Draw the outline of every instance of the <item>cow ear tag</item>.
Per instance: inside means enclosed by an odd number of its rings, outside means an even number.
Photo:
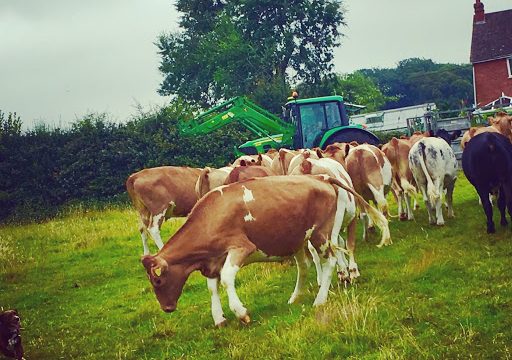
[[[160,267],[155,269],[154,270],[154,274],[158,277],[162,276],[161,275],[161,273],[162,271]]]

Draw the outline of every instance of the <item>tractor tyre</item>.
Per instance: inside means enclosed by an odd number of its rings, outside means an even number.
[[[343,129],[331,135],[325,142],[322,147],[324,149],[329,145],[338,142],[351,143],[349,142],[355,141],[361,144],[367,143],[373,145],[377,146],[381,143],[378,137],[372,133],[366,130],[357,128],[350,128],[346,129]]]

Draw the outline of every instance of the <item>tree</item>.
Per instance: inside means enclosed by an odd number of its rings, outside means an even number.
[[[370,78],[359,71],[348,74],[332,74],[323,78],[322,82],[318,85],[310,86],[307,84],[302,84],[298,87],[299,93],[303,97],[326,96],[336,94],[342,95],[345,101],[356,104],[366,106],[366,111],[375,111],[383,107],[386,102],[394,100],[394,98],[384,95],[375,82]]]
[[[180,22],[181,31],[160,36],[157,43],[162,60],[159,70],[165,75],[158,92],[163,95],[178,95],[184,99],[207,107],[220,100],[237,95],[262,94],[262,99],[251,96],[263,106],[276,111],[289,92],[289,81],[304,81],[312,84],[320,82],[321,78],[332,70],[333,49],[338,45],[341,34],[339,29],[344,23],[340,0],[263,0],[237,0],[226,2],[216,1],[179,0],[176,8],[183,13]],[[268,93],[275,94],[280,98],[268,98]]]
[[[395,69],[364,69],[360,71],[373,80],[385,95],[395,97],[393,101],[389,101],[384,105],[385,109],[414,105],[429,102],[435,102],[440,109],[448,109],[459,108],[461,103],[471,104],[473,94],[471,65],[467,64],[460,65],[452,64],[438,64],[429,59],[412,58],[400,61]]]

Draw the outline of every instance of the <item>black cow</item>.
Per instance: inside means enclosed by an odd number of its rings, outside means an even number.
[[[434,133],[432,130],[429,132],[431,137],[434,136],[440,138],[444,140],[449,144],[451,145],[452,141],[458,138],[461,134],[461,130],[457,130],[450,133],[450,132],[444,129],[439,129]]]
[[[468,142],[463,153],[462,160],[462,164],[463,170],[466,176],[476,189],[481,199],[483,208],[487,217],[487,233],[495,233],[495,228],[492,216],[492,206],[489,199],[489,194],[494,190],[499,189],[498,206],[501,216],[501,225],[506,227],[507,223],[505,212],[507,207],[509,214],[512,218],[512,145],[505,136],[497,133],[485,132],[472,138],[471,142]]]
[[[0,352],[4,354],[5,356],[14,358],[19,360],[23,359],[23,348],[21,343],[21,339],[20,332],[21,328],[20,319],[16,310],[8,310],[0,313]]]

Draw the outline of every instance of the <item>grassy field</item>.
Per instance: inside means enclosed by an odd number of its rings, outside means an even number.
[[[512,230],[497,226],[497,234],[489,236],[485,233],[485,219],[474,190],[461,175],[455,190],[455,219],[448,219],[445,227],[430,227],[424,206],[415,212],[416,220],[412,222],[392,221],[390,225],[394,245],[380,249],[376,248],[377,236],[368,243],[358,242],[357,259],[362,278],[348,290],[334,284],[327,305],[320,308],[311,307],[316,291],[314,268],[310,268],[308,292],[294,305],[286,305],[295,284],[295,264],[256,264],[243,269],[237,279],[239,296],[251,313],[252,323],[246,326],[238,322],[227,306],[227,298],[222,291],[223,304],[228,326],[217,330],[213,325],[205,279],[195,272],[187,282],[176,313],[166,314],[161,311],[140,261],[142,247],[136,227],[136,214],[130,209],[113,209],[105,211],[75,211],[45,224],[0,227],[0,306],[19,309],[24,327],[23,338],[27,359],[158,359],[181,358],[187,359],[226,358],[245,359],[324,358],[373,359],[512,358]],[[174,220],[164,225],[163,233],[167,239],[181,224],[182,220]]]

